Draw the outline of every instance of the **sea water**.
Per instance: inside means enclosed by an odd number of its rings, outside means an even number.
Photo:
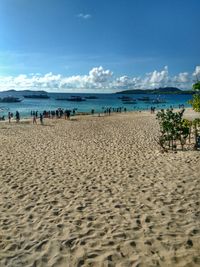
[[[127,111],[132,111],[149,110],[151,106],[155,106],[156,110],[165,109],[170,107],[177,108],[181,105],[184,104],[185,107],[189,107],[188,100],[192,99],[192,95],[160,95],[162,96],[147,94],[129,94],[126,96],[136,99],[136,104],[124,104],[120,98],[118,97],[125,96],[124,94],[92,94],[60,93],[48,93],[50,99],[43,99],[25,98],[21,97],[23,100],[17,103],[0,103],[0,116],[7,116],[8,112],[14,113],[18,110],[20,113],[21,117],[28,117],[31,115],[31,111],[36,111],[41,112],[45,111],[55,110],[59,108],[72,110],[75,109],[79,112],[86,112],[90,113],[93,108],[95,113],[102,113],[107,108],[117,108],[121,107],[127,109]],[[78,95],[82,97],[91,96],[91,95],[96,97],[96,99],[86,99],[86,101],[78,102],[63,100],[56,100],[56,98],[64,98],[72,96],[78,96]],[[166,101],[166,103],[153,104],[150,102],[138,101],[137,99],[143,97],[148,97],[151,99],[156,99],[158,98]]]

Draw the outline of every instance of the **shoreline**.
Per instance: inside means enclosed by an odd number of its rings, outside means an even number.
[[[1,108],[5,109],[5,112],[0,112],[0,116],[7,116],[9,111],[14,114],[18,110],[22,117],[29,117],[32,109],[32,111],[38,110],[39,113],[44,111],[55,110],[59,108],[64,109],[68,109],[73,110],[75,107],[78,111],[82,112],[91,113],[91,110],[94,109],[96,113],[102,113],[103,109],[110,108],[123,108],[121,109],[127,108],[127,110],[138,111],[144,111],[150,109],[151,106],[155,106],[157,108],[155,109],[168,108],[171,106],[174,108],[178,108],[178,106],[183,104],[187,107],[191,107],[190,106],[187,101],[191,98],[185,97],[181,97],[178,95],[172,97],[170,96],[163,97],[166,103],[154,104],[156,103],[146,103],[141,101],[137,101],[136,105],[127,105],[123,103],[121,99],[118,99],[117,95],[110,96],[106,98],[103,97],[96,100],[89,100],[85,102],[81,103],[73,103],[65,101],[57,102],[54,98],[50,100],[46,101],[26,101],[26,103],[17,105],[13,104],[7,105]]]
[[[157,110],[156,109],[154,114],[150,114],[150,109],[145,109],[147,110],[127,110],[125,113],[124,111],[120,112],[111,112],[111,115],[106,114],[102,113],[98,113],[98,112],[93,114],[85,112],[81,112],[82,114],[77,114],[73,115],[70,116],[70,120],[74,118],[90,117],[103,117],[116,116],[126,114],[134,114],[147,113],[151,115],[155,115],[157,112],[161,110],[162,109]],[[184,118],[192,119],[192,120],[196,118],[200,118],[200,113],[196,112],[190,107],[185,107]],[[29,117],[22,117],[20,120],[20,122],[26,121],[30,121],[31,124],[33,118],[34,117],[30,115]],[[49,120],[53,120],[51,121],[58,120],[64,120],[64,117],[58,118],[45,118],[44,116],[44,121]],[[8,121],[8,119],[4,119],[6,120],[0,120],[0,123],[7,123]],[[173,110],[177,112],[178,111],[182,109],[178,108],[174,108]],[[16,123],[16,120],[12,118],[11,123]],[[39,120],[39,117],[36,119]],[[84,114],[82,113],[86,113],[88,114]],[[67,122],[67,119],[66,120]]]

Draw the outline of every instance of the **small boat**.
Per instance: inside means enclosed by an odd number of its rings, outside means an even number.
[[[158,98],[157,98],[153,100],[152,103],[153,104],[157,104],[166,103],[166,100]]]
[[[98,97],[93,95],[89,96],[86,96],[85,99],[98,99]]]
[[[137,104],[136,99],[133,98],[128,96],[123,96],[118,98],[121,99],[124,105],[125,103],[125,105],[128,104],[136,104],[136,102]]]
[[[68,98],[65,99],[68,101],[73,101],[77,102],[86,101],[86,99],[80,96],[72,96]]]
[[[124,105],[129,104],[136,104],[137,103],[136,100],[129,100],[127,101],[123,101],[123,104],[126,104]]]
[[[59,97],[54,100],[63,101],[65,101],[69,99],[64,97],[62,98],[63,97]]]
[[[138,98],[138,101],[142,101],[146,102],[151,101],[150,97],[146,96],[144,97]]]
[[[123,101],[127,101],[133,99],[131,97],[127,96],[121,96],[117,98],[120,99]]]
[[[49,99],[50,97],[46,94],[38,94],[40,95],[36,94],[32,94],[34,95],[26,95],[22,96],[25,98],[38,99]]]
[[[13,103],[20,102],[23,100],[17,97],[9,96],[6,97],[0,98],[0,102],[3,103]]]

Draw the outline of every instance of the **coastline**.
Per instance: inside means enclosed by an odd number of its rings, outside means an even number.
[[[102,112],[97,112],[93,114],[92,114],[88,112],[79,112],[79,114],[74,115],[70,116],[70,120],[77,119],[79,119],[85,116],[93,118],[94,117],[108,117],[109,115]],[[150,114],[150,109],[145,109],[143,110],[127,110],[125,113],[124,111],[120,112],[111,112],[111,116],[116,116],[126,114],[136,114],[145,113]],[[196,118],[200,118],[200,114],[199,113],[194,111],[191,107],[185,107],[184,118],[188,118],[186,119],[192,120]],[[19,121],[22,122],[28,122],[32,123],[33,116],[29,115],[31,116],[21,117],[23,118]],[[44,121],[53,120],[62,120],[65,118],[63,117],[61,118],[44,118]],[[8,121],[7,117],[5,120],[0,121],[0,123],[7,123]],[[12,118],[11,123],[16,123],[16,122],[15,118]],[[181,109],[177,108],[172,109],[175,111],[179,111]],[[157,109],[154,114],[155,114],[162,109]],[[39,118],[36,119],[39,121]],[[168,109],[166,108],[165,108],[163,109]]]
[[[2,105],[2,111],[0,112],[0,116],[8,116],[8,111],[14,114],[18,110],[21,116],[21,117],[25,117],[30,116],[31,110],[34,111],[38,110],[39,113],[44,111],[55,110],[59,108],[72,110],[75,108],[79,112],[85,112],[90,113],[92,109],[97,113],[102,113],[104,110],[104,108],[120,108],[118,107],[126,108],[129,110],[140,110],[142,111],[148,109],[153,105],[158,109],[165,108],[172,106],[175,108],[182,104],[188,107],[188,101],[190,97],[186,95],[165,95],[161,96],[161,99],[165,99],[166,103],[161,103],[157,105],[147,102],[139,101],[132,105],[127,105],[123,103],[121,99],[119,99],[117,94],[94,94],[98,98],[92,100],[88,99],[82,102],[64,101],[56,101],[56,98],[61,97],[65,97],[61,94],[54,94],[47,100],[40,100],[42,101],[31,99],[29,100],[25,99],[20,104],[14,103],[10,104]],[[134,99],[137,99],[141,97],[141,94],[137,95],[133,95]],[[151,98],[156,98],[156,96],[148,95],[142,95],[144,96],[148,96]],[[84,98],[84,93],[79,95]]]
[[[1,227],[0,260],[0,266],[60,266],[138,266],[154,266],[158,264],[162,266],[199,266],[200,232],[199,220],[200,208],[199,197],[200,193],[199,182],[200,167],[199,162],[200,156],[198,151],[181,151],[175,154],[171,153],[162,154],[157,144],[158,124],[153,113],[144,111],[142,112],[130,112],[107,116],[78,116],[71,120],[46,120],[44,126],[34,125],[27,120],[20,124],[3,122],[0,132],[1,141],[0,146],[0,215],[2,219]],[[193,117],[191,110],[187,109],[185,115]]]

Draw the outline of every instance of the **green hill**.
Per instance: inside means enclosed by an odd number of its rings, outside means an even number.
[[[161,87],[157,89],[138,89],[126,90],[119,92],[116,93],[119,94],[160,94],[158,95],[163,94],[191,94],[195,93],[191,90],[182,90],[178,88],[174,87]]]

